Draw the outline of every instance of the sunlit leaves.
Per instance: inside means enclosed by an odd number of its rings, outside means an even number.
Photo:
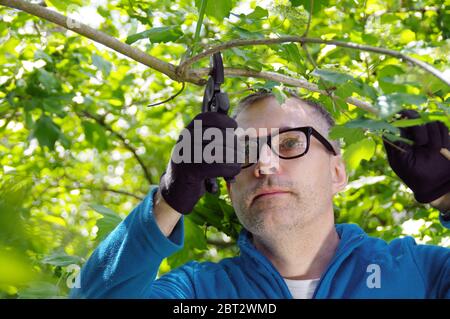
[[[353,170],[357,168],[359,164],[362,160],[370,160],[375,153],[375,149],[376,143],[371,139],[364,139],[352,144],[346,148],[344,154],[344,158],[349,168]]]
[[[7,285],[11,285],[24,284],[29,281],[33,279],[33,275],[32,268],[27,259],[26,256],[19,253],[15,251],[7,250],[0,248],[0,289]]]

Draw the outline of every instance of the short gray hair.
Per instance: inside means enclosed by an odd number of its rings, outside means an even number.
[[[289,96],[294,98],[304,103],[309,106],[314,113],[321,119],[327,134],[328,134],[331,128],[335,126],[335,121],[334,119],[324,106],[315,101],[307,99],[303,99],[294,92],[290,90],[286,92]],[[275,94],[268,90],[259,90],[241,99],[237,106],[233,111],[231,115],[232,119],[236,119],[239,114],[243,111],[250,105],[267,98],[275,98]],[[335,149],[338,154],[340,153],[340,144],[339,140],[329,140]]]

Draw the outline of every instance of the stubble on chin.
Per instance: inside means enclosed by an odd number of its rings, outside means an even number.
[[[253,234],[263,236],[273,235],[275,233],[288,233],[292,231],[300,229],[305,221],[305,217],[302,213],[304,210],[300,201],[300,197],[296,194],[291,193],[289,197],[278,202],[277,200],[266,200],[259,202],[255,202],[240,208],[239,219],[245,228]]]

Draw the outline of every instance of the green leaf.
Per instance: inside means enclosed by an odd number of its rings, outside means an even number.
[[[41,263],[46,264],[48,264],[56,266],[60,266],[64,267],[73,264],[81,265],[79,264],[83,261],[80,257],[76,256],[72,256],[67,254],[63,252],[56,252],[52,254],[44,257],[41,261]]]
[[[93,54],[92,57],[92,62],[97,68],[99,70],[103,73],[105,77],[108,77],[110,73],[112,68],[112,64],[111,63],[100,56],[96,54]]]
[[[364,131],[362,128],[353,128],[347,127],[343,125],[337,125],[333,127],[329,133],[329,138],[333,140],[340,139],[338,138],[343,138],[346,144],[349,145],[357,142],[365,138]]]
[[[291,3],[293,7],[296,7],[301,5],[309,12],[310,12],[311,6],[311,1],[309,0],[290,0]],[[313,3],[313,8],[312,13],[318,13],[322,8],[328,4],[328,1],[326,0],[315,0]]]
[[[49,3],[60,11],[66,12],[64,11],[73,12],[74,10],[78,10],[84,5],[83,0],[72,0],[68,1],[54,0],[46,0],[47,3]]]
[[[275,87],[273,88],[272,89],[272,93],[274,94],[277,101],[281,106],[285,101],[287,97],[283,90],[276,87]]]
[[[317,69],[316,69],[311,73],[314,75],[319,77],[323,80],[334,84],[343,84],[347,82],[348,81],[354,81],[353,77],[347,74],[337,72],[329,70]]]
[[[50,117],[43,115],[39,119],[34,125],[33,136],[36,137],[40,145],[50,147],[48,148],[53,151],[55,143],[62,134],[59,127],[54,123]]]
[[[39,105],[37,106],[42,106],[46,111],[52,114],[55,114],[62,118],[66,116],[66,111],[64,110],[64,106],[70,103],[74,95],[72,94],[69,94],[65,95],[54,95],[41,99],[35,99]]]
[[[267,80],[267,81],[263,83],[259,82],[254,84],[252,87],[257,90],[265,90],[270,91],[275,87],[281,85],[281,83],[279,82],[274,81],[270,80]]]
[[[405,92],[407,88],[401,83],[402,81],[399,77],[406,73],[400,66],[394,65],[388,65],[377,71],[377,76],[379,84],[384,93]]]
[[[294,43],[288,43],[290,44],[285,44],[281,45],[284,54],[283,58],[297,66],[298,70],[298,72],[302,72],[303,73],[306,69],[303,61],[303,57],[301,55],[297,45]]]
[[[159,43],[163,42],[164,43],[178,40],[184,34],[182,31],[180,26],[170,26],[168,27],[158,27],[147,30],[143,32],[131,35],[127,37],[126,42],[127,44],[131,44],[139,40],[148,38],[152,43]]]
[[[53,58],[47,54],[43,51],[41,50],[37,50],[34,55],[34,58],[37,59],[42,59],[46,61],[48,63],[52,64],[53,62]]]
[[[416,40],[416,34],[410,30],[406,29],[405,29],[401,31],[400,35],[400,39],[399,39],[401,44],[408,44],[411,42]]]
[[[416,118],[418,119],[406,119],[398,120],[394,122],[390,123],[395,127],[408,127],[412,126],[421,125],[425,124],[427,122],[426,119],[420,118]]]
[[[356,119],[343,124],[347,127],[352,128],[358,128],[367,129],[375,131],[383,131],[385,130],[394,134],[398,134],[400,131],[399,129],[395,127],[384,121],[367,119]]]
[[[375,152],[375,148],[376,144],[372,139],[364,139],[360,141],[352,144],[345,148],[344,154],[343,156],[349,168],[353,170],[357,168],[360,163],[363,159],[367,160],[371,159]]]
[[[96,123],[89,122],[87,121],[83,121],[82,124],[85,133],[86,139],[86,140],[94,146],[100,151],[107,149],[108,145],[108,140],[105,129],[101,126]]]
[[[104,238],[122,222],[122,218],[116,213],[110,209],[101,205],[96,204],[92,204],[89,206],[104,217],[99,219],[96,224],[98,228],[96,241],[100,241],[104,239]]]
[[[172,269],[180,266],[193,259],[199,257],[197,253],[199,251],[201,252],[207,250],[207,245],[205,235],[203,230],[200,226],[196,224],[189,218],[185,218],[184,222],[185,224],[185,237],[184,241],[185,243],[184,248],[167,258]]]
[[[208,0],[208,2],[206,8],[206,14],[208,17],[212,17],[216,19],[220,22],[225,18],[229,17],[230,13],[234,6],[235,0]],[[195,4],[198,10],[200,9],[201,1],[202,0],[195,0]]]
[[[378,98],[375,105],[380,111],[380,116],[384,118],[388,117],[399,111],[406,105],[414,105],[418,106],[426,102],[427,98],[422,95],[415,95],[404,93],[393,93],[391,94],[383,95]]]
[[[259,20],[264,19],[268,17],[268,12],[267,10],[260,7],[261,6],[256,6],[256,7],[253,12],[249,13],[251,14],[246,15],[246,18],[253,20]]]
[[[233,26],[231,29],[233,32],[237,34],[239,38],[248,39],[263,38],[264,36],[263,34],[259,32],[255,32],[251,31],[239,26]]]
[[[356,86],[353,84],[354,83],[349,81],[339,86],[334,92],[334,94],[344,100],[348,97],[352,96],[353,92],[357,91],[356,90]]]
[[[39,69],[34,71],[30,76],[27,81],[27,87],[26,89],[28,94],[35,96],[48,96],[52,94],[56,94],[60,89],[60,83],[53,73],[51,73],[43,69]]]

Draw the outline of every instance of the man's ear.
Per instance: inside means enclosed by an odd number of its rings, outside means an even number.
[[[348,176],[347,178],[345,163],[342,157],[342,155],[338,155],[336,156],[332,156],[331,158],[330,165],[332,181],[332,189],[333,195],[334,195],[343,190],[344,190],[347,185],[348,181]]]

